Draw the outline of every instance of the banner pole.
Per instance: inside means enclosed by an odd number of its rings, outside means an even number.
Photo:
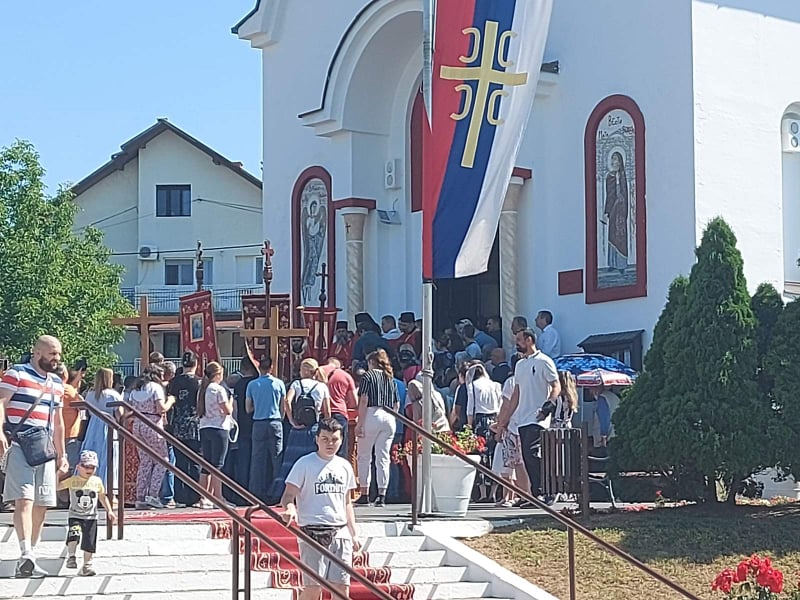
[[[432,432],[432,426],[433,350],[433,281],[426,280],[423,284],[423,375],[422,426],[426,431]],[[432,442],[424,436],[422,440],[421,481],[421,490],[422,508],[421,513],[428,514],[433,513],[432,498],[431,469],[431,456]]]

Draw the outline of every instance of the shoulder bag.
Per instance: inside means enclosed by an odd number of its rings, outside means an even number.
[[[52,381],[48,378],[49,387],[51,396],[47,427],[35,426],[21,433],[19,431],[48,391],[44,389],[40,395],[17,424],[9,436],[11,441],[15,441],[19,446],[29,466],[34,467],[44,464],[55,459],[57,455],[53,441],[51,429],[55,399]]]

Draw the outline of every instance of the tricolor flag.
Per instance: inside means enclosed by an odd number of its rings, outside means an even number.
[[[423,275],[426,280],[471,276],[485,271],[499,220],[502,205],[533,104],[548,31],[553,0],[436,0],[433,64],[429,129],[423,139]]]

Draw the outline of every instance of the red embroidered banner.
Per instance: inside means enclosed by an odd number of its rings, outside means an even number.
[[[184,351],[191,350],[197,355],[199,366],[203,369],[207,363],[214,361],[219,362],[220,358],[217,342],[217,334],[213,309],[212,291],[204,290],[180,298],[180,322],[182,345]]]

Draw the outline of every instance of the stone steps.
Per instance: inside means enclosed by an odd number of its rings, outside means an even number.
[[[53,575],[42,579],[12,579],[18,552],[18,543],[11,527],[0,528],[0,599],[21,598],[91,600],[216,600],[230,597],[231,540],[210,538],[212,528],[206,523],[135,524],[126,524],[124,540],[106,540],[104,527],[99,530],[98,551],[94,560],[96,577],[79,577],[76,570],[65,568],[65,547],[66,525],[47,526],[36,550],[40,565]],[[451,553],[425,535],[409,532],[398,523],[359,523],[360,532],[371,567],[390,567],[392,584],[413,584],[417,600],[474,600],[491,596],[492,584],[487,581],[474,581],[469,563],[452,561]],[[293,590],[272,588],[273,576],[269,571],[252,571],[253,597],[262,600],[294,600]],[[279,529],[271,537],[287,548],[296,547],[296,542]],[[78,551],[78,564],[82,564],[82,553]],[[241,556],[240,569],[244,569],[244,560]]]

